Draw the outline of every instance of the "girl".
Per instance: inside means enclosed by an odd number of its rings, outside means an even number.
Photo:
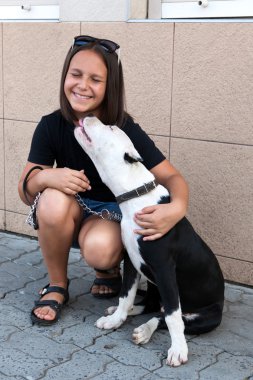
[[[31,314],[33,323],[50,325],[59,319],[62,307],[69,299],[67,270],[68,254],[74,240],[78,240],[81,252],[87,263],[96,269],[96,278],[91,289],[93,295],[99,297],[112,297],[118,294],[121,286],[121,277],[118,266],[123,258],[123,248],[120,232],[120,224],[114,220],[103,220],[97,213],[105,208],[113,214],[120,214],[119,208],[112,193],[102,182],[93,164],[75,139],[73,131],[80,119],[91,113],[99,118],[104,124],[117,125],[128,135],[143,158],[145,166],[155,175],[156,179],[170,191],[172,203],[145,208],[136,214],[135,219],[140,228],[135,232],[143,236],[146,241],[159,238],[174,226],[186,213],[188,201],[188,188],[186,182],[175,168],[169,163],[147,135],[124,110],[124,86],[122,68],[117,52],[119,45],[112,41],[86,36],[77,36],[66,57],[62,72],[60,91],[60,109],[42,118],[35,130],[28,159],[19,182],[19,192],[21,200],[27,204],[22,188],[24,179],[29,170],[36,165],[40,165],[44,170],[35,170],[30,174],[27,184],[27,192],[31,203],[39,191],[41,195],[38,202],[37,217],[39,226],[38,237],[45,264],[47,268],[50,283],[40,292],[40,300],[36,302]],[[75,196],[78,192],[89,210],[84,211],[78,203]]]

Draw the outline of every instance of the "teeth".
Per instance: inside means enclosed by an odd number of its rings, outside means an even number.
[[[74,95],[81,99],[90,99],[91,97],[92,96],[81,95],[77,93],[73,93],[76,94]]]

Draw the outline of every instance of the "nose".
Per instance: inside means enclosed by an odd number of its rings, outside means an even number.
[[[88,88],[88,78],[87,78],[83,76],[80,80],[78,84],[79,88],[83,90]]]

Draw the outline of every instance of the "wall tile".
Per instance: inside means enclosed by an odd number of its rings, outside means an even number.
[[[30,226],[25,223],[25,219],[24,215],[14,212],[6,211],[6,230],[12,232],[23,234],[30,236],[31,236],[37,237],[37,231],[33,230]]]
[[[227,257],[217,256],[218,260],[220,264],[225,279],[233,282],[250,285],[253,286],[253,263],[248,261],[240,261],[236,259],[232,259]]]
[[[170,138],[165,136],[150,135],[150,137],[165,156],[168,160],[169,158],[169,152]]]
[[[2,58],[3,60],[2,53],[2,23],[0,23],[0,118],[3,118],[3,90],[2,73]]]
[[[3,127],[3,120],[0,119],[0,209],[5,209],[4,194],[4,187],[5,185],[4,176],[5,166],[4,168],[5,163],[4,158],[4,143],[3,138],[4,134]]]
[[[177,23],[175,27],[175,52],[173,70],[173,101],[172,124],[172,135],[176,136],[236,143],[253,144],[252,122],[253,118],[253,109],[250,105],[253,91],[253,72],[251,63],[253,55],[253,27],[251,23]]]
[[[253,191],[252,187],[253,179],[253,147],[241,146],[229,144],[213,143],[172,138],[171,147],[171,161],[181,172],[188,181],[190,189],[190,200],[189,217],[195,227],[207,241],[217,255],[238,260],[252,261],[253,232],[253,220],[252,216],[253,202]]]
[[[120,55],[123,65],[126,93],[126,101],[128,110],[139,124],[149,133],[168,136],[170,132],[170,115],[171,93],[172,60],[173,38],[173,24],[169,23],[137,23],[82,23],[81,28],[82,34],[89,34],[114,40],[121,46]]]
[[[19,213],[27,214],[29,210],[28,206],[23,204],[19,197],[17,188],[19,179],[28,157],[32,135],[36,125],[35,123],[28,122],[5,120],[5,166],[6,164],[5,173],[5,183],[6,205],[7,210]]]
[[[6,229],[5,216],[6,212],[4,210],[0,210],[0,230],[4,230]]]
[[[6,23],[3,27],[4,76],[4,110],[5,118],[10,119],[36,121],[40,119],[43,114],[49,113],[59,107],[59,97],[60,77],[64,59],[71,44],[74,36],[80,33],[80,23]]]

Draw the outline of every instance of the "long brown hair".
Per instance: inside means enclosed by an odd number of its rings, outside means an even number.
[[[127,115],[125,108],[125,94],[123,74],[121,61],[118,62],[118,58],[117,54],[108,52],[101,46],[95,43],[91,43],[83,46],[75,46],[69,50],[64,63],[62,71],[60,87],[60,109],[65,119],[72,123],[77,120],[76,116],[64,92],[64,86],[65,80],[69,67],[71,61],[75,54],[83,50],[94,50],[103,60],[107,69],[107,79],[105,95],[101,108],[102,110],[100,120],[107,125],[115,125],[122,127],[123,124]]]

